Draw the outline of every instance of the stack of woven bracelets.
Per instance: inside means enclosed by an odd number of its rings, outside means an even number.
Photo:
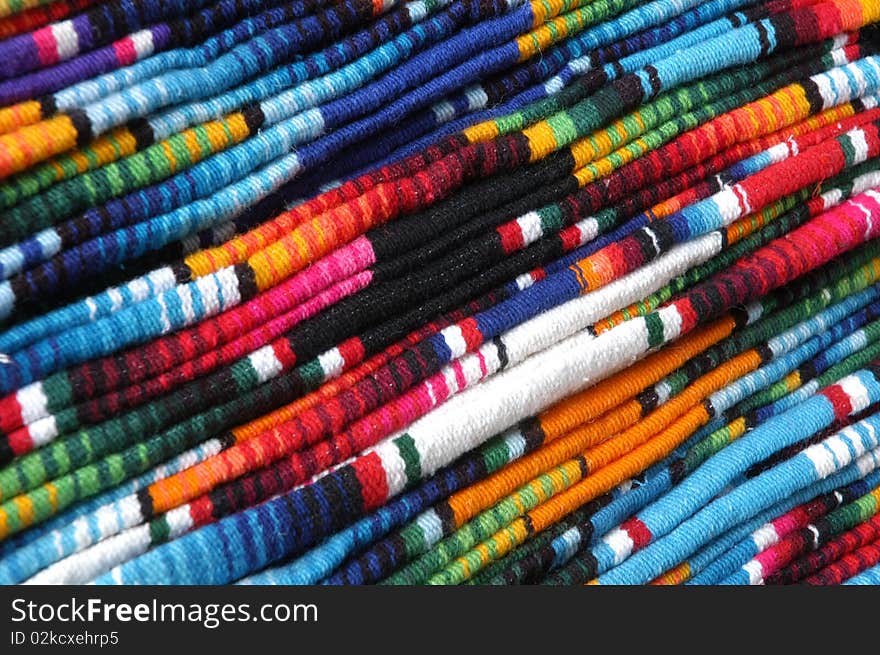
[[[0,0],[0,584],[880,584],[880,3],[876,0],[292,0]]]

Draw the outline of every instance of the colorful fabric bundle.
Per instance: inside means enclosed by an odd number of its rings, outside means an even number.
[[[0,583],[139,584],[877,584],[880,576],[880,3],[875,0],[181,0],[162,2],[0,1],[0,537]]]

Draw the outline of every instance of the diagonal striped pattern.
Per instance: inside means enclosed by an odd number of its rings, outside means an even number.
[[[0,584],[690,584],[879,584],[880,539],[880,4],[872,0],[170,0],[0,0]]]

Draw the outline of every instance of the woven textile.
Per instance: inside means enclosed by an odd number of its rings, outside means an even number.
[[[880,2],[870,0],[139,0],[0,0],[0,583],[137,584],[879,584],[880,545]]]

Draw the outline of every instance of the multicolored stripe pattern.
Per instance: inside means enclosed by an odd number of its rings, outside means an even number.
[[[0,584],[877,584],[880,551],[880,4],[871,0],[199,0],[150,2],[0,0]]]

